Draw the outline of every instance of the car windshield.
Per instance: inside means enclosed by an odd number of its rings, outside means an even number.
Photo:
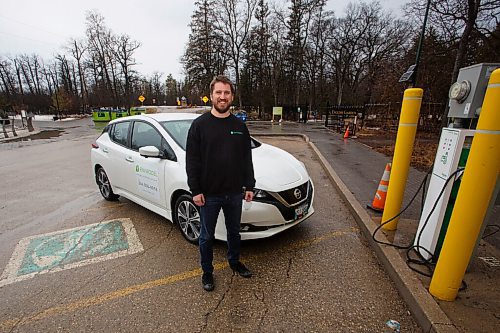
[[[176,142],[184,151],[186,149],[187,135],[193,119],[183,119],[185,120],[165,121],[160,123],[162,126]]]
[[[165,121],[160,123],[162,126],[176,142],[183,150],[186,150],[186,145],[188,133],[190,127],[193,119],[184,119],[186,120]],[[253,138],[251,138],[251,149],[259,147],[262,144]]]

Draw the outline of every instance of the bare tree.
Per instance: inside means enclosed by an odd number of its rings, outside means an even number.
[[[67,49],[75,59],[78,73],[78,79],[80,87],[80,104],[81,108],[84,112],[86,111],[87,99],[86,87],[84,71],[83,62],[83,58],[88,48],[88,46],[84,44],[83,40],[72,39],[67,47]]]
[[[3,88],[2,90],[5,92],[7,97],[9,97],[15,94],[16,92],[15,79],[11,63],[8,59],[0,59],[0,78],[2,82]]]
[[[475,33],[486,41],[489,37],[498,26],[500,21],[500,1],[496,0],[434,0],[429,3],[431,12],[430,19],[431,25],[437,29],[448,41],[456,47],[453,70],[451,74],[451,83],[456,81],[460,69],[469,63],[467,60],[472,43],[472,37]],[[414,12],[421,17],[427,2],[422,0],[412,0],[405,8],[406,13],[411,14]],[[448,106],[443,110],[442,122],[442,126],[446,126],[447,122]]]
[[[270,38],[268,58],[268,68],[273,102],[274,105],[280,105],[284,102],[284,98],[281,97],[284,91],[284,86],[285,80],[284,76],[285,58],[285,47],[284,42],[286,38],[287,31],[279,15],[272,15],[270,22]]]
[[[111,31],[106,27],[104,17],[96,11],[89,11],[86,16],[87,28],[86,32],[91,60],[93,64],[96,84],[101,84],[104,89],[103,94],[111,94],[114,98],[117,94],[113,89],[113,83],[111,82],[110,69],[110,64],[111,60],[109,57],[109,49],[111,41]]]
[[[19,92],[22,99],[22,96],[24,96],[23,82],[21,78],[22,66],[22,61],[18,58],[17,57],[12,60],[14,64],[16,75],[18,83]]]
[[[305,47],[309,41],[309,37],[311,26],[315,13],[323,11],[326,1],[324,0],[291,0],[289,10],[288,19],[282,18],[285,23],[288,30],[287,47],[288,47],[287,56],[290,80],[293,87],[292,96],[295,106],[299,105],[300,99],[301,80],[303,75],[304,65],[304,59]]]
[[[361,83],[366,80],[371,81],[368,86],[372,85],[380,66],[388,59],[393,58],[395,54],[404,54],[408,48],[410,38],[408,26],[404,22],[394,19],[391,14],[384,12],[378,2],[374,1],[370,3],[350,4],[347,8],[345,16],[334,20],[330,25],[332,31],[328,34],[331,36],[327,44],[326,56],[330,62],[336,89],[336,104],[339,105],[343,103],[347,91],[352,103],[358,95],[357,91]],[[369,90],[365,98],[370,98]],[[363,97],[359,102],[365,102]]]
[[[474,32],[484,37],[490,35],[496,29],[500,22],[500,1],[496,0],[434,0],[430,2],[431,14],[429,18],[432,25],[447,39],[451,42],[457,42],[457,49],[454,64],[454,68],[451,77],[451,81],[455,82],[460,68],[464,66],[467,56],[468,49],[470,45],[471,37]],[[405,8],[406,13],[413,16],[415,12],[422,18],[427,1],[423,0],[412,0]]]
[[[120,65],[123,76],[124,82],[124,91],[126,102],[127,107],[129,107],[131,102],[131,76],[133,72],[132,68],[136,63],[134,57],[134,53],[141,45],[139,42],[132,40],[130,36],[125,34],[117,37],[114,44],[113,53],[115,58]]]
[[[311,110],[317,106],[318,99],[323,99],[323,94],[324,86],[326,81],[325,70],[326,63],[325,58],[326,43],[328,38],[327,33],[329,28],[329,24],[332,20],[333,16],[333,12],[326,12],[320,10],[314,15],[312,24],[310,41],[307,44],[304,51],[304,74],[308,87],[308,94],[307,92],[309,109]]]
[[[345,86],[352,82],[355,75],[356,65],[359,59],[362,46],[362,39],[368,28],[369,23],[366,17],[366,10],[360,7],[366,4],[359,5],[355,5],[351,3],[347,8],[346,16],[344,18],[336,19],[331,26],[334,30],[330,34],[331,37],[328,43],[328,50],[326,54],[331,62],[336,89],[336,105],[342,104]]]

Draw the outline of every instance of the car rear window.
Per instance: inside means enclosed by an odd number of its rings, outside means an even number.
[[[121,145],[126,146],[127,146],[128,142],[128,137],[130,122],[128,121],[122,121],[124,122],[119,122],[114,124],[113,126],[113,130],[111,131],[110,136],[111,140]]]

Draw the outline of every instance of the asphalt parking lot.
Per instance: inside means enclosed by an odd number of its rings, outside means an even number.
[[[96,135],[92,130],[84,131],[76,123],[77,135],[1,151],[0,171],[11,176],[3,179],[0,230],[0,271],[5,271],[20,240],[37,235],[45,235],[39,243],[48,242],[47,234],[78,236],[80,231],[88,235],[90,224],[102,227],[106,236],[86,242],[80,258],[73,258],[71,264],[59,265],[52,258],[61,252],[40,251],[29,257],[21,255],[17,270],[12,269],[9,276],[13,282],[0,284],[0,332],[80,332],[87,331],[154,332],[158,331],[199,332],[283,332],[287,331],[344,332],[383,332],[389,319],[398,320],[404,332],[420,332],[408,309],[361,234],[353,217],[337,193],[313,152],[300,137],[258,137],[263,141],[282,147],[305,163],[315,185],[315,214],[302,224],[270,239],[245,242],[242,249],[243,260],[255,273],[251,280],[234,276],[225,261],[225,243],[217,242],[214,253],[216,290],[209,294],[201,288],[197,247],[186,242],[176,227],[161,217],[125,199],[110,203],[101,199],[90,172],[90,144]],[[123,237],[112,237],[116,230],[134,231],[140,244],[123,243]],[[96,253],[101,257],[109,255],[106,260],[91,260]],[[43,270],[35,270],[51,261],[56,263]],[[13,280],[23,274],[31,276],[23,280]],[[112,248],[117,248],[121,254],[113,257]],[[103,248],[103,242],[110,242]]]

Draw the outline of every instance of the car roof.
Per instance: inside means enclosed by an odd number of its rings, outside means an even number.
[[[145,114],[126,117],[115,119],[109,123],[115,123],[120,121],[133,120],[146,120],[153,119],[159,122],[167,121],[180,120],[188,120],[197,118],[200,114],[186,113],[156,113],[152,114]]]

